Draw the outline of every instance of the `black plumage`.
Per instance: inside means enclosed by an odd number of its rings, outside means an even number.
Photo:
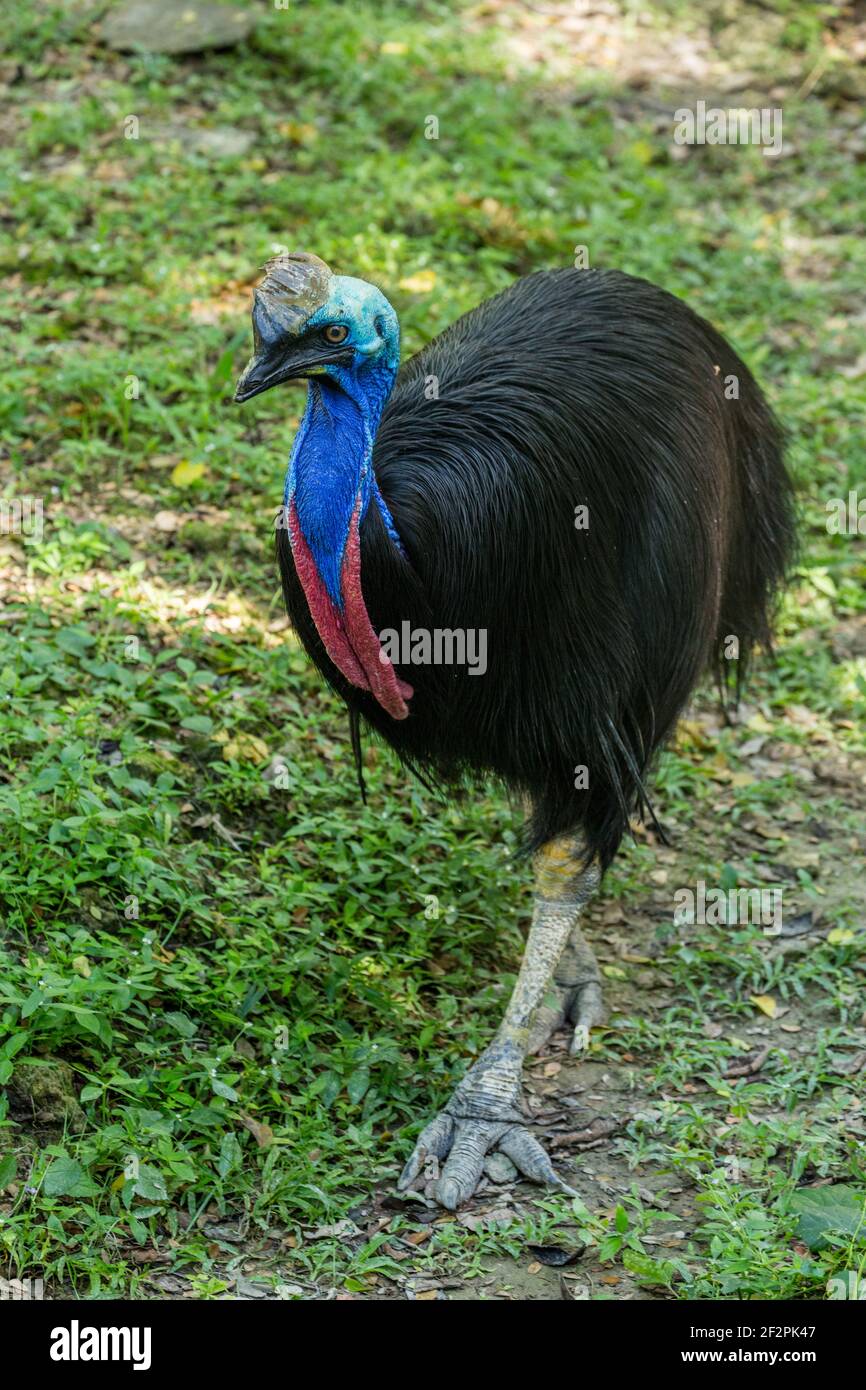
[[[463,666],[414,665],[398,672],[415,686],[408,719],[396,721],[370,695],[352,686],[331,663],[310,616],[285,530],[278,530],[278,552],[287,607],[304,646],[336,691],[420,774],[445,785],[491,775],[530,797],[529,848],[576,829],[604,868],[612,861],[632,815],[644,805],[646,771],[706,669],[742,674],[755,644],[769,644],[772,600],[791,556],[794,536],[792,493],[783,462],[782,433],[750,372],[720,335],[677,298],[642,280],[618,272],[567,270],[531,274],[464,316],[402,366],[375,438],[373,470],[406,552],[397,550],[376,507],[369,507],[361,527],[361,568],[365,601],[376,632],[410,622],[413,628],[487,629],[487,672],[475,677]],[[730,664],[721,654],[727,637],[739,641],[739,661]],[[575,768],[588,769],[588,787],[578,789]],[[586,528],[575,526],[578,507],[588,508]]]

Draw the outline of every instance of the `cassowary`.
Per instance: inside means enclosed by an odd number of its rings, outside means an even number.
[[[398,316],[378,287],[333,273],[318,257],[301,253],[272,260],[253,300],[254,355],[236,387],[239,402],[290,379],[307,378],[309,396],[289,462],[278,553],[287,610],[311,659],[349,707],[356,744],[360,716],[386,739],[409,768],[445,787],[495,777],[529,804],[525,843],[537,858],[533,916],[516,985],[496,1038],[465,1075],[443,1111],[424,1128],[399,1182],[411,1186],[431,1155],[444,1162],[435,1195],[452,1210],[473,1194],[489,1151],[499,1148],[527,1177],[564,1186],[520,1109],[524,1057],[568,1021],[577,1051],[603,1016],[599,969],[577,921],[636,813],[648,809],[644,774],[706,668],[728,669],[722,653],[738,650],[738,678],[755,644],[768,644],[772,598],[785,573],[793,542],[793,511],[780,430],[748,369],[719,334],[678,299],[643,280],[612,271],[562,269],[531,274],[466,314],[400,368]],[[468,634],[485,643],[485,661],[464,662]]]

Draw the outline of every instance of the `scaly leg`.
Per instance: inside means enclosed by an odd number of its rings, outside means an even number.
[[[423,1130],[397,1185],[404,1190],[414,1181],[428,1156],[447,1160],[436,1188],[438,1202],[453,1211],[472,1195],[482,1173],[485,1155],[495,1147],[505,1153],[526,1177],[571,1191],[556,1173],[546,1152],[525,1126],[520,1104],[523,1064],[538,1015],[581,910],[599,882],[600,874],[595,864],[580,872],[575,866],[583,857],[574,840],[563,838],[550,842],[539,854],[536,866],[536,889],[533,918],[520,971],[502,1023],[493,1042],[468,1071],[443,1111]]]
[[[603,1022],[605,1015],[600,971],[593,951],[577,923],[562,953],[551,984],[536,1014],[527,1051],[530,1055],[539,1052],[556,1032],[568,1021],[573,1027],[570,1051],[573,1056],[580,1055],[587,1050],[590,1029]]]

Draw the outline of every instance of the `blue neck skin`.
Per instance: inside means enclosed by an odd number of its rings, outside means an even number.
[[[310,380],[306,408],[291,451],[284,500],[287,507],[294,496],[300,524],[319,574],[335,607],[342,611],[341,570],[356,499],[360,491],[359,525],[373,495],[392,539],[402,551],[394,523],[376,485],[372,467],[373,443],[382,412],[396,377],[396,364],[381,359],[356,361],[351,367],[328,366]]]

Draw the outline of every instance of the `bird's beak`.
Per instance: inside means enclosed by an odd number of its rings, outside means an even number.
[[[238,381],[234,398],[237,403],[242,403],[280,383],[314,375],[328,364],[347,365],[352,361],[352,350],[312,343],[303,337],[303,327],[287,317],[285,306],[273,304],[267,296],[256,290],[252,317],[254,344],[254,354]]]

